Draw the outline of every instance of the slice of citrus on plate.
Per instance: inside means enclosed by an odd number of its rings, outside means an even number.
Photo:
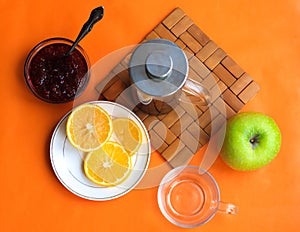
[[[108,141],[102,146],[98,149],[88,153],[84,161],[84,172],[88,179],[97,184],[104,186],[112,186],[117,185],[121,183],[126,180],[129,175],[131,171],[131,158],[122,146],[116,142]]]
[[[136,153],[140,146],[142,142],[142,133],[139,127],[132,119],[120,117],[121,118],[114,118],[112,122],[114,135],[115,135],[118,141],[125,149],[130,155],[134,155]]]
[[[112,122],[111,118],[105,110],[99,106],[95,104],[88,104],[88,103],[79,106],[72,111],[68,118],[66,126],[66,133],[69,140],[72,145],[79,150],[87,152],[98,149],[101,145],[108,141],[111,136],[112,132]]]

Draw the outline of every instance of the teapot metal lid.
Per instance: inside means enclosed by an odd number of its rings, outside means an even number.
[[[188,62],[185,53],[174,43],[168,40],[162,39],[153,39],[155,40],[150,40],[139,45],[132,54],[129,64],[129,70],[130,78],[137,88],[147,95],[161,97],[168,96],[174,93],[183,86],[186,80],[188,72]]]

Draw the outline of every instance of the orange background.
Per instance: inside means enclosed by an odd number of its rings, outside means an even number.
[[[300,66],[300,2],[296,0],[278,0],[272,1],[250,0],[191,0],[187,1],[177,0],[101,0],[63,0],[0,0],[1,19],[0,54],[1,54],[0,87],[1,98],[0,169],[1,186],[0,199],[0,211],[1,231],[186,231],[273,231],[298,231],[300,226],[299,213],[300,197],[300,147],[299,143],[300,133],[299,117],[300,113]],[[239,208],[238,216],[230,216],[218,213],[208,224],[194,229],[181,229],[168,222],[161,214],[156,201],[157,187],[143,190],[134,190],[122,197],[111,201],[95,202],[79,198],[64,188],[52,171],[49,156],[49,144],[52,132],[57,123],[72,107],[72,103],[56,105],[44,103],[33,96],[26,87],[23,76],[23,64],[30,49],[40,41],[50,37],[59,36],[75,39],[82,25],[87,19],[91,10],[100,5],[105,5],[105,17],[93,29],[91,33],[80,43],[88,53],[92,64],[117,49],[140,42],[145,35],[176,7],[181,7],[191,19],[259,83],[261,90],[243,109],[243,111],[258,111],[270,115],[277,121],[282,133],[282,147],[280,153],[268,166],[253,172],[239,172],[231,170],[219,158],[210,169],[220,186],[222,199],[236,204]],[[154,156],[150,165],[161,162],[159,156]],[[202,151],[191,162],[199,164]]]

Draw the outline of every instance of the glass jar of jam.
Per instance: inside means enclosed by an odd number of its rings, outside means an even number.
[[[65,103],[73,100],[81,94],[87,86],[90,76],[89,72],[90,66],[89,58],[81,46],[77,45],[73,52],[69,55],[65,55],[70,49],[73,43],[72,41],[64,38],[51,38],[37,44],[30,52],[26,60],[24,68],[24,74],[26,82],[29,88],[35,96],[44,101],[51,103]]]

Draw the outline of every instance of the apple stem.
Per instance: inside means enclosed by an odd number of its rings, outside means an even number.
[[[252,146],[253,149],[258,145],[259,141],[259,134],[255,134],[251,139],[250,137],[250,142]]]

